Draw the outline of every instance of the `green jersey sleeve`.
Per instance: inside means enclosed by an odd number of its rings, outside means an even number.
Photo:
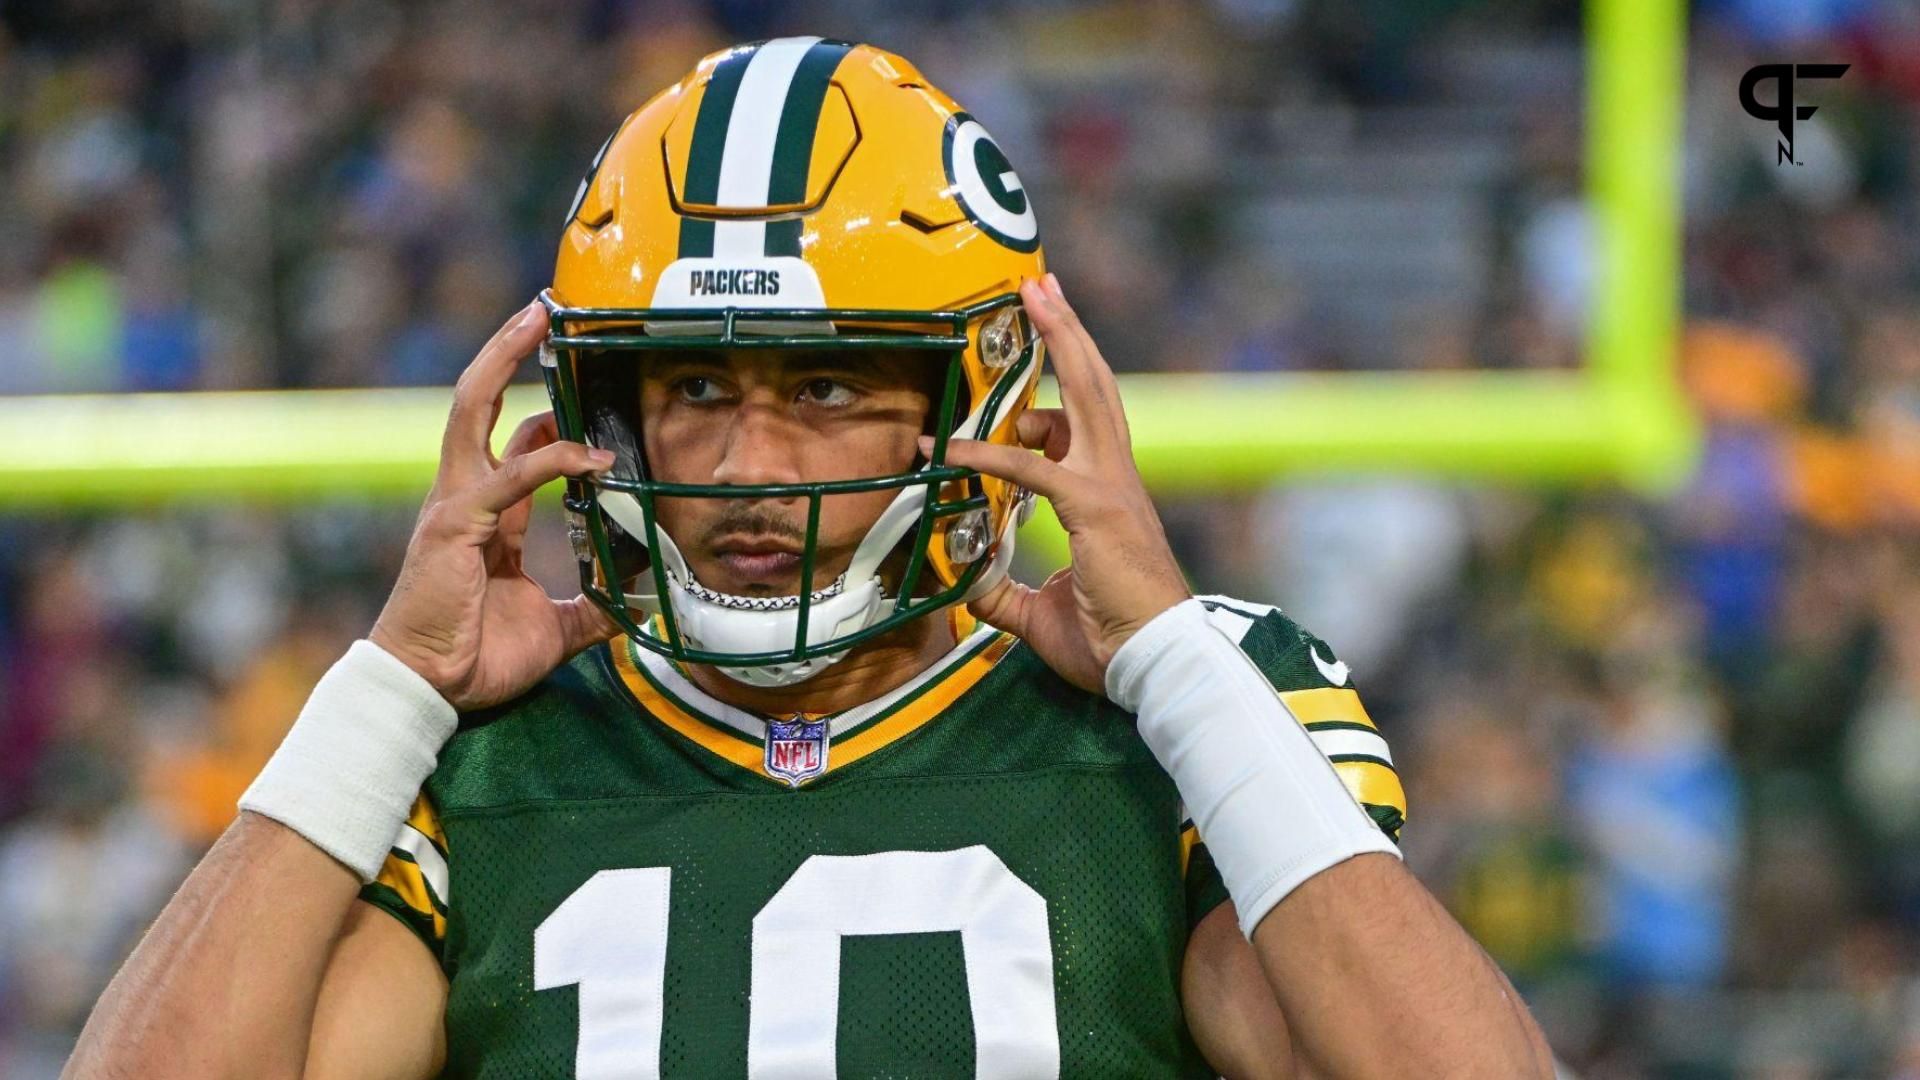
[[[1365,710],[1347,667],[1326,643],[1308,632],[1271,606],[1212,595],[1199,597],[1212,623],[1238,644],[1272,684],[1290,713],[1304,726],[1356,799],[1380,828],[1397,842],[1406,817],[1406,799],[1384,735]],[[1203,839],[1189,822],[1183,823],[1182,849],[1185,854],[1190,926],[1194,924],[1229,897]]]

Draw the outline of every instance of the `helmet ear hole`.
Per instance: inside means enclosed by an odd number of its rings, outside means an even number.
[[[651,561],[648,550],[641,542],[628,534],[618,523],[603,515],[609,541],[614,557],[614,576],[624,590],[627,583],[651,571]],[[650,591],[652,582],[646,582],[644,591]]]
[[[638,358],[631,351],[597,350],[585,354],[575,366],[581,410],[586,414],[587,437],[593,446],[613,452],[616,457],[614,472],[631,478],[646,478],[642,441],[639,437],[639,396],[640,376]]]
[[[630,535],[610,516],[600,511],[593,511],[604,530],[612,560],[609,572],[604,575],[593,545],[585,507],[570,496],[566,514],[569,538],[575,558],[580,565],[582,584],[604,587],[610,582],[618,584],[623,592],[634,593],[627,587],[651,571],[651,562],[647,548]],[[642,595],[650,589],[651,582],[640,582]],[[570,488],[580,482],[569,481]]]
[[[601,403],[590,407],[588,434],[593,446],[614,452],[616,470],[635,477],[643,474],[642,457],[638,438],[626,416],[609,404]]]
[[[949,366],[928,366],[923,388],[930,402],[921,434],[938,437],[943,427],[951,434],[972,410],[972,388],[963,368],[959,378],[955,403],[949,414],[942,416],[945,382],[949,375]],[[957,357],[949,363],[960,363]]]
[[[577,355],[574,367],[580,408],[585,417],[586,437],[591,445],[615,453],[614,473],[628,479],[646,479],[647,471],[639,426],[640,364],[633,350],[590,350]],[[654,589],[650,580],[638,580],[651,573],[652,563],[649,549],[608,514],[599,513],[613,557],[612,565],[603,569],[610,580],[625,590],[632,583],[640,595],[650,595]]]

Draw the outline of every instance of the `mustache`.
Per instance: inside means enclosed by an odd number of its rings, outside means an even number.
[[[704,530],[701,539],[703,544],[710,547],[724,537],[736,534],[773,537],[800,545],[805,542],[805,529],[766,508],[758,508],[748,504],[734,503],[727,506],[719,517]]]

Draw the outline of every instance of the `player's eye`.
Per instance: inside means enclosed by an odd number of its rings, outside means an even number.
[[[672,384],[672,390],[683,401],[695,404],[705,404],[719,401],[722,395],[716,382],[707,376],[690,375],[675,380]]]
[[[853,389],[846,384],[833,379],[823,377],[810,380],[803,385],[799,396],[801,401],[810,404],[832,406],[844,405],[852,402],[855,395]]]

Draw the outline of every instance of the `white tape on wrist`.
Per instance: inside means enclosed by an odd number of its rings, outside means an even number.
[[[1104,677],[1108,697],[1137,716],[1142,737],[1174,781],[1235,902],[1242,931],[1249,937],[1269,910],[1309,877],[1363,852],[1400,853],[1349,793],[1330,763],[1283,704],[1271,684],[1236,643],[1211,624],[1200,601],[1191,598],[1155,617],[1122,645]]]
[[[457,712],[425,679],[376,644],[358,639],[321,679],[282,744],[240,800],[239,807],[278,820],[361,875],[363,882],[374,879],[422,786],[435,767],[439,751],[457,727]]]

